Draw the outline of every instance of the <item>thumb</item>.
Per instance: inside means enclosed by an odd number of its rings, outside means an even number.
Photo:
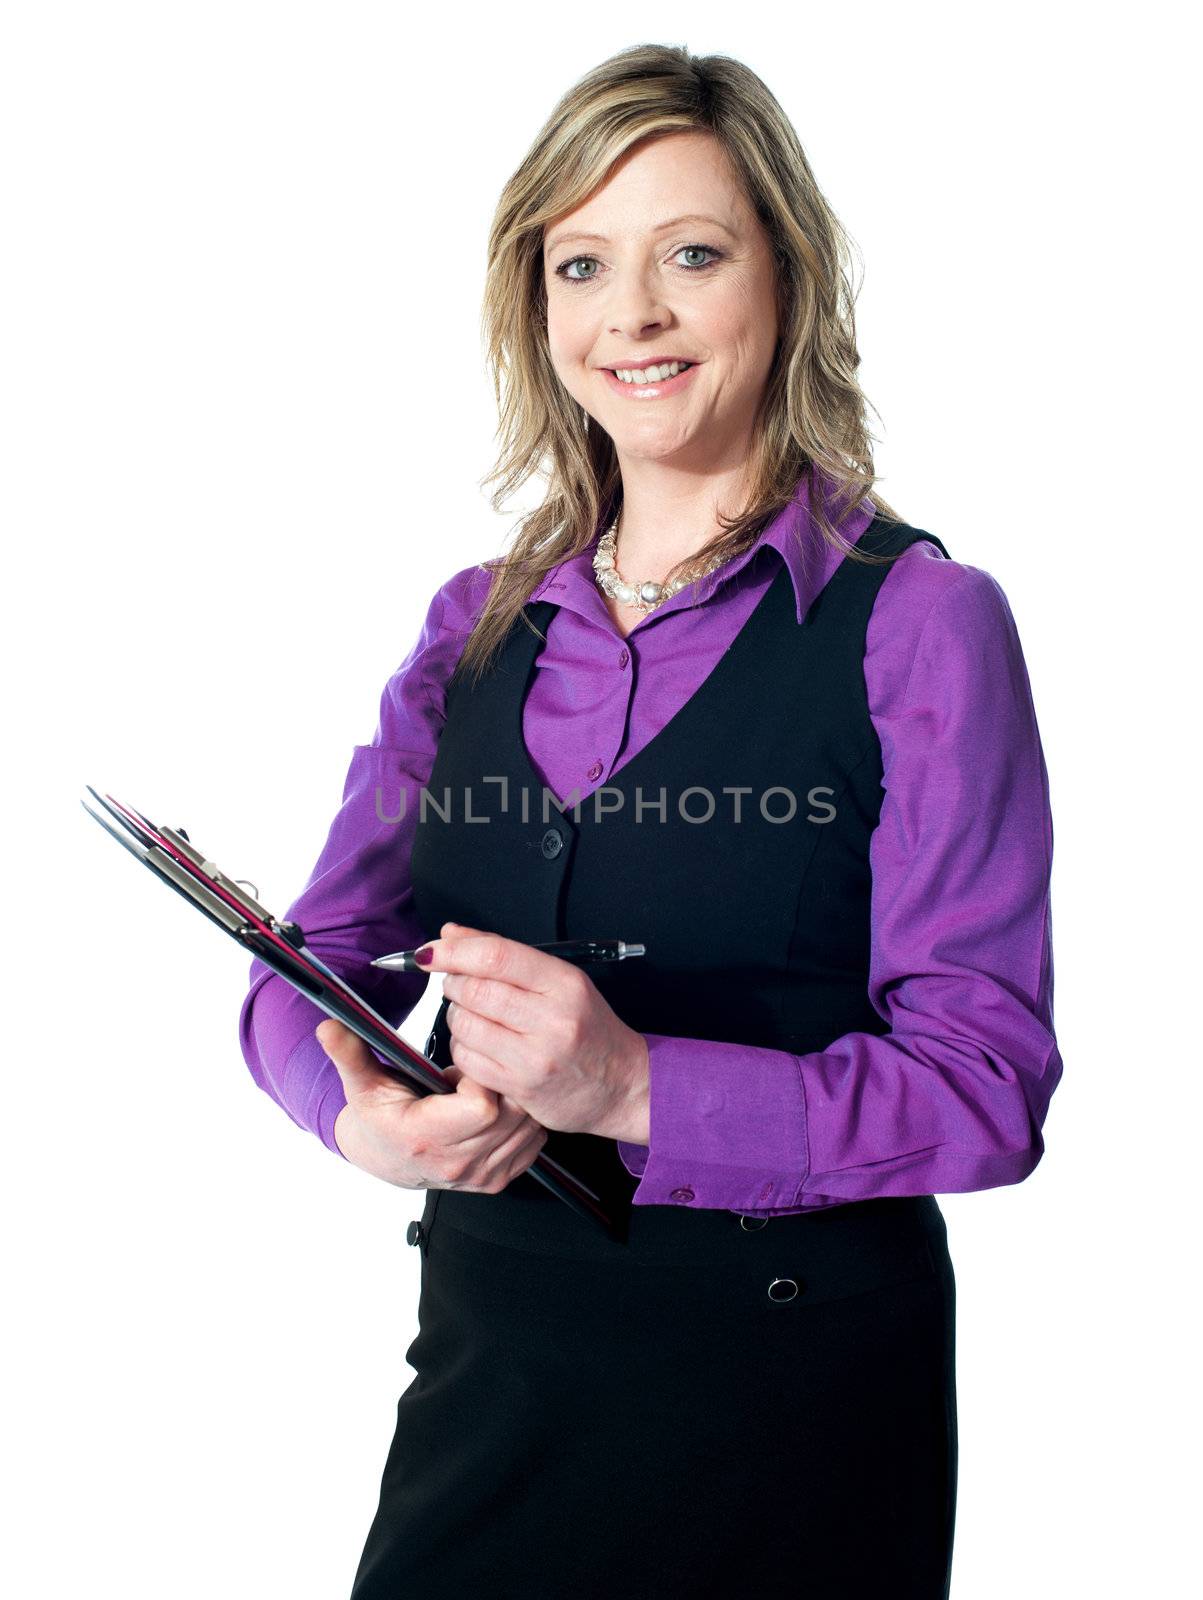
[[[386,1084],[393,1087],[396,1081],[381,1069],[365,1041],[337,1019],[327,1017],[315,1030],[317,1038],[338,1071],[348,1100],[375,1090]]]

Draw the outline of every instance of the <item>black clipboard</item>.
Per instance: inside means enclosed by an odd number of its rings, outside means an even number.
[[[81,804],[106,832],[209,919],[331,1017],[345,1024],[370,1046],[384,1069],[418,1096],[455,1091],[438,1063],[411,1046],[388,1022],[308,948],[300,925],[275,919],[239,882],[228,877],[194,847],[184,829],[159,828],[133,809],[87,785]],[[543,1151],[525,1172],[581,1215],[593,1221],[614,1238],[621,1237],[615,1222],[594,1190]]]

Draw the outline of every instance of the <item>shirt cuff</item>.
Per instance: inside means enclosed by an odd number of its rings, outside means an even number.
[[[345,1089],[337,1069],[313,1031],[307,1031],[297,1042],[288,1056],[281,1082],[276,1089],[277,1096],[297,1125],[316,1135],[329,1150],[347,1160],[334,1139],[334,1124],[346,1101]]]
[[[328,1088],[318,1107],[316,1132],[323,1143],[334,1153],[341,1157],[345,1162],[349,1160],[337,1144],[334,1133],[334,1128],[338,1115],[347,1103],[344,1087],[340,1078]]]
[[[681,1205],[745,1212],[798,1208],[809,1169],[805,1091],[798,1058],[785,1051],[725,1042],[645,1034],[649,1052],[650,1095],[648,1147],[618,1141],[619,1156],[628,1171],[641,1180],[632,1198],[633,1204]]]

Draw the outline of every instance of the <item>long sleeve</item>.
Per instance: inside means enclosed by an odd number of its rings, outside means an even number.
[[[371,744],[354,746],[338,811],[307,883],[284,915],[300,924],[310,948],[397,1028],[424,994],[430,974],[388,973],[369,964],[376,955],[421,944],[431,933],[418,924],[409,881],[409,863],[422,789],[430,777],[444,718],[445,687],[464,643],[473,605],[481,599],[482,568],[468,568],[453,576],[434,597],[415,645],[382,690],[377,728]],[[313,1133],[333,1152],[342,1155],[334,1138],[334,1122],[346,1102],[340,1076],[313,1032],[327,1014],[257,959],[249,966],[250,987],[239,1013],[239,1042],[253,1080],[302,1128]]]
[[[866,666],[871,715],[881,743],[884,773],[881,815],[869,845],[872,877],[869,998],[890,1031],[847,1033],[819,1052],[804,1054],[650,1034],[650,1145],[619,1144],[622,1161],[640,1180],[636,1204],[693,1203],[745,1212],[805,1209],[871,1197],[967,1191],[1020,1182],[1043,1155],[1042,1124],[1063,1068],[1054,1033],[1050,890],[1053,837],[1046,769],[1021,645],[1005,594],[989,573],[957,563],[933,563],[899,582],[894,594],[935,594],[902,656],[898,627],[882,634],[872,676]],[[893,573],[879,595],[874,627],[902,617],[902,601],[884,604]]]

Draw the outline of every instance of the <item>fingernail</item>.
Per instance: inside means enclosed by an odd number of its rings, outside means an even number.
[[[428,944],[421,947],[414,952],[414,960],[422,966],[430,965],[433,959],[433,944]]]

